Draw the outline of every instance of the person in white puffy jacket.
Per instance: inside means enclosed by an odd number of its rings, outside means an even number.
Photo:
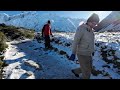
[[[70,60],[75,60],[76,55],[77,53],[78,60],[80,64],[80,68],[73,69],[72,72],[76,75],[74,76],[79,77],[79,74],[82,73],[82,77],[80,78],[85,79],[90,79],[92,68],[92,54],[94,51],[94,29],[93,29],[99,22],[99,16],[97,14],[93,13],[87,20],[86,24],[83,24],[78,27],[75,34],[74,39],[72,46],[72,54],[69,59]]]

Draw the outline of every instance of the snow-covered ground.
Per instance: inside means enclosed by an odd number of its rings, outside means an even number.
[[[40,40],[35,40],[37,39],[32,40],[16,41],[8,42],[9,46],[5,54],[5,62],[9,64],[8,66],[4,68],[3,79],[81,79],[76,77],[75,76],[70,70],[80,66],[79,65],[76,61],[69,61],[67,57],[71,55],[71,45],[73,40],[74,34],[75,33],[53,33],[54,37],[55,38],[51,38],[52,40],[51,45],[52,43],[53,49],[51,50],[45,50],[44,47],[44,41]],[[95,33],[95,52],[93,58],[93,66],[95,71],[94,74],[91,75],[91,79],[120,79],[120,63],[119,65],[120,59],[120,32],[114,33],[110,33],[104,32],[106,33]]]
[[[38,43],[35,39],[34,41],[29,40],[25,40],[25,42],[21,43],[17,43],[14,41],[10,43],[9,42],[9,47],[6,53],[5,54],[5,61],[10,65],[4,68],[4,79],[37,79],[60,79],[75,78],[73,74],[71,73],[70,69],[73,69],[71,68],[76,67],[76,64],[72,62],[68,61],[68,60],[52,51],[45,51],[41,48],[44,47],[43,44]],[[31,65],[30,63],[31,61]],[[64,69],[64,73],[63,71]]]

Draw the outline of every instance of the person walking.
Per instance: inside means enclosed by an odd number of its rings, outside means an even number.
[[[53,37],[51,30],[51,23],[49,19],[47,23],[47,24],[44,25],[42,29],[42,37],[44,37],[45,41],[45,47],[46,49],[50,49],[52,46],[50,44],[50,35]]]
[[[75,34],[74,39],[72,46],[72,53],[69,59],[69,60],[73,60],[74,61],[76,57],[76,55],[77,55],[80,66],[79,68],[76,68],[72,70],[72,74],[73,72],[76,77],[79,77],[79,74],[82,73],[82,77],[80,78],[85,79],[90,79],[92,68],[92,53],[94,53],[94,31],[93,33],[94,29],[93,29],[99,22],[99,16],[96,14],[94,13],[88,18],[86,23],[84,23],[78,27]]]

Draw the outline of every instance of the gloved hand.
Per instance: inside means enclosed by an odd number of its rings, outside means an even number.
[[[94,56],[94,52],[93,51],[92,56]]]
[[[75,59],[75,54],[72,54],[69,59],[70,60],[74,61]]]
[[[55,37],[53,35],[50,36]]]

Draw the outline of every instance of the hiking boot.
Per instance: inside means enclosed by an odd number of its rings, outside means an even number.
[[[72,73],[75,73],[73,74],[77,77],[79,77],[79,74],[76,74],[73,69],[72,71],[71,69]]]

